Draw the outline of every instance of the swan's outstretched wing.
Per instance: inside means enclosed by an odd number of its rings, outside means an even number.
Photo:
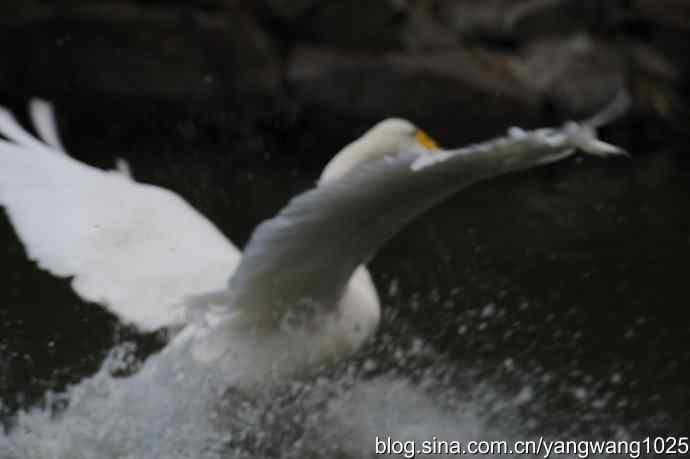
[[[124,174],[101,170],[82,163],[65,154],[58,138],[50,106],[43,102],[32,102],[31,113],[43,142],[22,129],[9,112],[0,108],[0,134],[10,141],[0,140],[0,202],[31,259],[56,276],[71,277],[74,290],[85,300],[100,303],[124,320],[146,331],[178,323],[184,318],[179,304],[185,296],[222,288],[238,263],[240,254],[218,229],[177,194],[159,187],[138,183]]]
[[[304,314],[312,314],[315,308],[330,307],[336,304],[353,270],[368,260],[381,245],[413,218],[448,196],[473,183],[489,177],[562,159],[580,148],[592,154],[616,154],[621,150],[597,140],[591,127],[571,123],[562,129],[547,129],[529,132],[513,128],[507,137],[462,149],[424,155],[405,153],[359,165],[343,178],[319,186],[296,197],[276,217],[261,224],[254,233],[226,293],[234,312],[249,316],[252,322],[280,325],[287,319]]]

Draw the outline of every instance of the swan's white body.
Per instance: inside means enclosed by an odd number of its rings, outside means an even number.
[[[381,314],[380,300],[370,274],[364,265],[360,265],[354,270],[340,298],[335,300],[335,307],[329,308],[323,313],[323,305],[315,304],[308,314],[298,312],[295,317],[283,317],[276,333],[273,325],[263,326],[253,313],[246,321],[241,313],[225,309],[224,305],[238,303],[225,288],[214,294],[200,296],[203,309],[215,303],[219,306],[220,315],[211,311],[208,317],[194,322],[176,338],[175,345],[186,343],[192,338],[192,354],[199,360],[223,366],[234,386],[247,389],[270,380],[282,380],[352,353],[377,329]],[[383,157],[397,151],[410,151],[423,154],[437,149],[436,145],[421,131],[405,120],[389,119],[378,124],[364,135],[341,150],[326,166],[319,180],[320,187],[343,177],[358,164]],[[271,299],[264,299],[262,304],[267,304]]]
[[[574,124],[562,130],[513,131],[509,137],[462,149],[437,152],[433,141],[407,121],[396,119],[384,120],[339,153],[326,168],[317,187],[293,199],[276,217],[261,224],[253,235],[243,256],[213,225],[175,193],[162,188],[135,182],[128,173],[99,170],[68,157],[60,143],[50,105],[36,100],[29,107],[41,141],[27,133],[6,110],[0,109],[0,131],[9,141],[0,141],[0,201],[31,259],[56,276],[71,277],[74,290],[85,300],[101,303],[124,320],[146,330],[187,323],[168,349],[187,347],[196,360],[222,368],[235,386],[248,388],[272,378],[284,379],[355,351],[375,330],[380,320],[379,297],[364,264],[383,243],[410,220],[439,201],[480,179],[565,158],[578,147],[596,155],[615,154],[621,151],[596,139],[592,128]]]

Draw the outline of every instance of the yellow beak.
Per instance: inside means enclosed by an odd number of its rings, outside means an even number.
[[[415,135],[417,142],[425,148],[431,151],[439,150],[439,147],[435,141],[425,132],[422,130],[417,130]]]

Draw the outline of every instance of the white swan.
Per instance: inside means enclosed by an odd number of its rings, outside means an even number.
[[[169,348],[188,347],[197,360],[225,369],[234,384],[248,388],[271,377],[284,378],[354,351],[376,330],[380,315],[379,298],[364,264],[382,244],[414,217],[457,191],[479,180],[563,159],[578,149],[601,156],[623,153],[618,148],[597,140],[592,125],[571,123],[560,129],[543,129],[527,132],[513,127],[507,137],[457,150],[440,150],[426,134],[407,121],[393,118],[378,124],[335,156],[324,170],[318,186],[294,198],[277,216],[261,224],[255,231],[240,262],[240,252],[214,226],[173,191],[136,182],[125,172],[99,170],[67,156],[59,140],[51,107],[44,101],[32,101],[29,110],[41,140],[26,132],[7,110],[0,109],[0,132],[7,140],[0,140],[0,201],[31,259],[56,276],[71,277],[74,290],[83,299],[102,304],[125,321],[147,330],[188,323]]]

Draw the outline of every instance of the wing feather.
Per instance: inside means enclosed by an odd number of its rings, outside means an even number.
[[[355,268],[369,260],[376,250],[414,218],[442,200],[475,182],[498,175],[560,160],[571,155],[578,147],[597,155],[593,148],[596,140],[590,127],[573,123],[562,129],[545,129],[528,132],[514,130],[507,136],[456,150],[448,150],[435,155],[404,152],[379,160],[375,160],[358,165],[344,177],[321,185],[293,198],[278,215],[257,227],[246,249],[241,263],[231,280],[227,291],[228,303],[243,313],[273,324],[280,324],[287,313],[303,307],[329,308],[335,306]]]
[[[242,263],[231,280],[228,291],[230,304],[259,320],[279,323],[286,312],[296,305],[318,305],[329,308],[336,304],[355,268],[369,259],[377,249],[408,221],[435,202],[424,195],[428,180],[421,179],[410,169],[418,155],[411,153],[403,153],[383,160],[366,163],[357,167],[342,179],[323,184],[294,198],[278,215],[257,227],[245,251]]]
[[[7,111],[0,109],[0,132],[11,141],[0,141],[0,205],[4,206],[9,218],[29,257],[50,273],[62,277],[71,277],[74,290],[85,300],[100,303],[124,320],[147,331],[182,322],[183,312],[179,305],[185,296],[221,289],[239,262],[240,254],[218,229],[177,194],[163,188],[135,182],[124,175],[105,171],[86,165],[56,150],[56,135],[49,141],[55,145],[43,143],[23,130]],[[41,136],[50,138],[51,121],[45,123]]]
[[[65,153],[65,149],[60,140],[56,123],[56,118],[51,104],[41,99],[31,99],[29,106],[30,116],[35,127],[41,139],[56,152]]]

